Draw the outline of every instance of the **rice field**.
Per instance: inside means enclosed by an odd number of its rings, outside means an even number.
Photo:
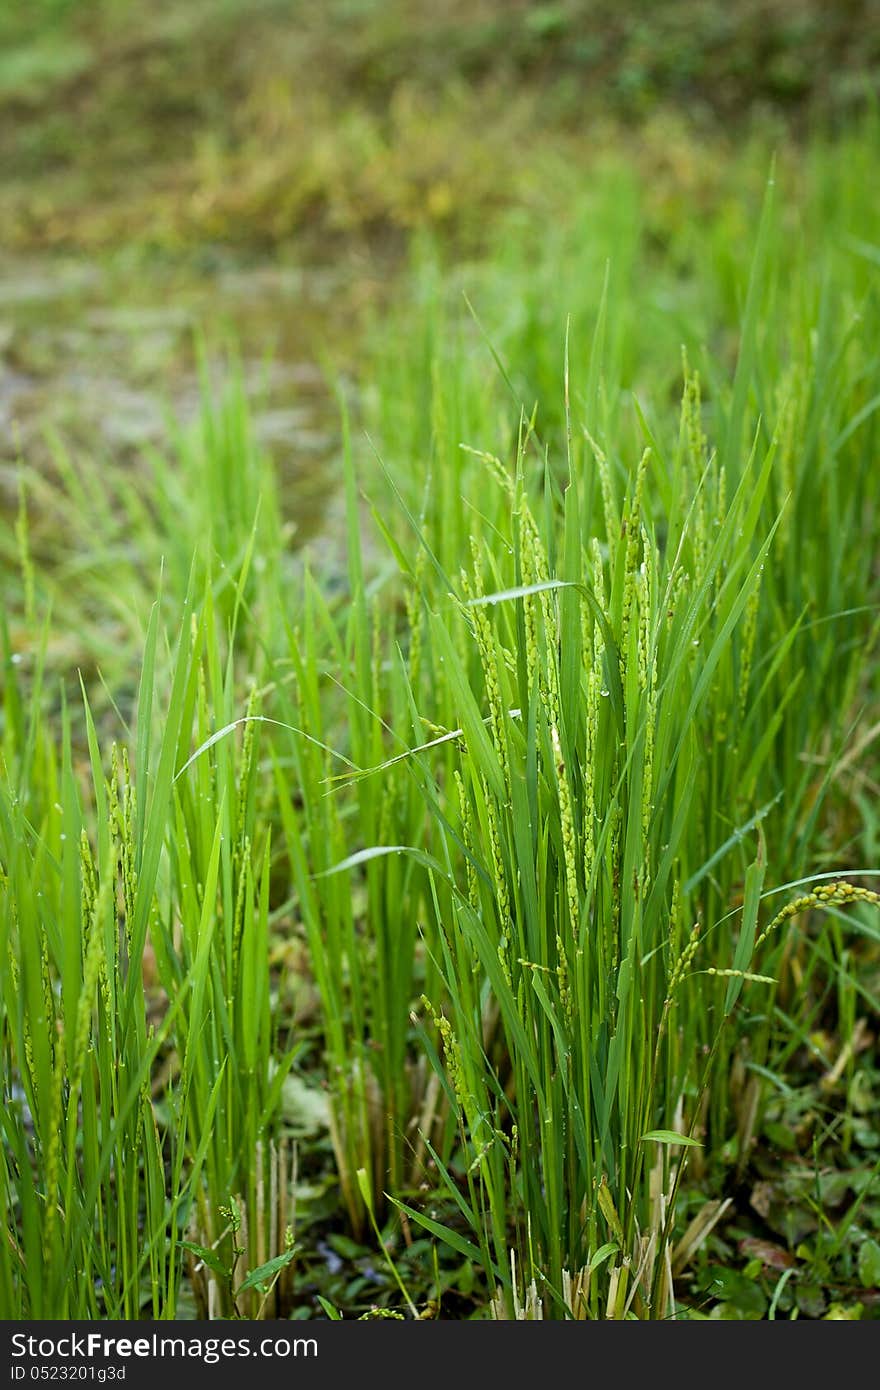
[[[355,372],[325,363],[335,430],[326,527],[301,546],[295,493],[254,427],[256,406],[237,356],[204,345],[200,411],[124,468],[51,437],[47,465],[16,454],[9,524],[0,533],[4,599],[0,616],[0,1044],[2,1048],[0,1306],[4,1318],[875,1319],[880,1308],[880,1129],[877,1125],[880,843],[877,807],[880,322],[875,113],[774,154],[757,138],[723,164],[655,176],[614,148],[584,171],[555,165],[550,208],[502,210],[470,256],[428,230],[359,338]]]

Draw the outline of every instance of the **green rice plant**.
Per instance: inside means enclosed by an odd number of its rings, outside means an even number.
[[[187,1276],[203,1312],[265,1315],[286,1305],[286,1272],[294,1254],[289,1147],[278,1131],[280,1092],[293,1052],[279,1045],[269,1000],[268,847],[255,829],[255,723],[248,724],[238,761],[230,741],[220,741],[191,761],[193,733],[205,732],[207,691],[222,705],[231,701],[209,592],[201,615],[185,604],[176,652],[162,660],[157,605],[147,632],[132,749],[114,747],[106,767],[87,698],[84,705],[85,763],[74,754],[70,715],[62,698],[60,743],[52,737],[39,681],[29,690],[30,707],[11,690],[15,670],[6,644],[7,695],[0,815],[2,879],[2,1043],[4,1059],[3,1243],[0,1282],[7,1317],[174,1317]]]
[[[437,921],[448,1014],[434,1013],[465,1143],[467,1195],[458,1202],[473,1228],[485,1272],[512,1296],[507,1254],[510,1233],[524,1220],[516,1245],[561,1299],[564,1272],[578,1276],[602,1248],[612,1259],[606,1293],[612,1315],[622,1315],[635,1299],[648,1308],[663,1276],[664,1198],[669,1196],[669,1160],[659,1166],[667,1184],[657,1191],[656,1156],[692,1117],[698,1078],[692,1073],[706,1026],[721,1022],[713,1002],[681,1009],[681,1028],[665,1027],[697,947],[689,931],[696,905],[682,891],[695,794],[706,776],[700,734],[712,717],[713,676],[750,598],[770,543],[754,539],[773,454],[753,464],[706,553],[683,558],[692,518],[673,516],[681,537],[673,552],[658,549],[642,502],[649,451],[633,471],[626,496],[618,499],[603,454],[583,453],[566,490],[557,569],[523,491],[526,429],[511,477],[499,459],[482,458],[487,473],[509,496],[502,589],[486,594],[482,572],[491,562],[480,547],[459,591],[460,617],[434,608],[429,638],[464,735],[459,772],[460,824],[445,831],[447,863],[468,858],[468,886],[453,893],[451,916]],[[593,542],[592,498],[601,490],[606,553]],[[482,669],[478,682],[454,628],[463,623]],[[595,1279],[590,1309],[596,1313],[600,1281]],[[439,783],[430,800],[443,803]]]
[[[720,1044],[744,988],[774,983],[752,959],[789,908],[757,936],[758,915],[767,866],[761,825],[774,803],[759,809],[720,845],[711,838],[718,823],[717,735],[750,711],[751,616],[779,521],[763,537],[758,530],[776,457],[775,441],[763,455],[753,452],[728,503],[722,501],[722,467],[697,455],[698,421],[694,378],[687,378],[678,453],[668,470],[678,506],[665,516],[665,545],[646,503],[648,472],[669,467],[645,449],[621,497],[602,450],[575,451],[560,516],[538,525],[523,486],[530,429],[524,426],[513,474],[495,457],[480,455],[488,480],[508,497],[507,528],[479,544],[453,595],[432,594],[428,636],[435,664],[433,720],[456,726],[458,819],[451,821],[448,768],[422,788],[442,833],[435,928],[443,991],[424,1005],[442,1040],[442,1061],[425,1038],[459,1125],[462,1148],[454,1167],[435,1152],[444,1195],[470,1229],[467,1238],[404,1202],[407,1215],[481,1265],[488,1283],[497,1283],[497,1315],[631,1316],[674,1314],[672,1241],[677,1190],[691,1148],[722,1143],[727,1131],[705,1104],[728,1085]],[[733,782],[773,747],[741,748],[730,738],[724,772]],[[844,884],[829,892],[830,902],[877,896]],[[742,911],[715,911],[716,900],[728,908],[742,882]],[[696,466],[691,487],[676,485],[676,473]],[[441,689],[456,715],[434,714]],[[710,506],[719,524],[710,529],[702,518]],[[799,907],[823,905],[821,889]],[[485,572],[501,585],[486,593]]]
[[[168,884],[154,924],[152,937],[159,981],[171,1002],[188,991],[189,1007],[181,1009],[175,1040],[180,1075],[168,1087],[168,1117],[179,1138],[190,1125],[204,1150],[205,1185],[194,1188],[185,1247],[196,1260],[193,1283],[203,1315],[267,1315],[284,1307],[295,1223],[291,1199],[292,1152],[276,1127],[283,1083],[296,1054],[280,1037],[270,998],[270,905],[271,833],[264,821],[258,784],[259,694],[253,688],[241,723],[240,750],[235,741],[233,663],[221,663],[213,600],[209,588],[201,622],[193,634],[193,669],[188,693],[197,751],[182,758],[174,780],[173,814],[169,818]],[[255,1283],[236,1281],[237,1257],[244,1261],[244,1275],[280,1260],[270,1296]],[[228,735],[217,738],[216,721],[220,720]],[[226,635],[231,650],[235,645],[235,626]]]
[[[151,1037],[139,969],[165,829],[161,801],[168,795],[178,728],[172,710],[152,790],[153,821],[138,818],[127,760],[108,787],[97,757],[94,728],[86,706],[90,756],[95,760],[95,839],[88,837],[73,760],[69,714],[63,704],[61,746],[50,737],[40,718],[40,685],[36,685],[27,724],[7,722],[3,792],[3,1027],[6,1146],[4,1201],[10,1239],[4,1248],[7,1313],[34,1316],[137,1316],[146,1268],[159,1300],[172,1274],[165,1246],[166,1199],[164,1162],[150,1102],[150,1070],[168,1030],[164,1025]],[[154,625],[146,670],[157,641]],[[148,1238],[139,1240],[141,1220]]]
[[[441,1093],[424,1060],[414,1055],[410,1006],[436,973],[423,939],[430,894],[427,853],[403,854],[400,848],[422,844],[430,826],[429,811],[405,767],[413,726],[407,671],[384,654],[393,650],[398,618],[381,593],[380,581],[367,584],[361,551],[353,464],[347,450],[349,602],[343,617],[334,615],[308,569],[303,577],[298,623],[290,628],[288,662],[279,665],[274,699],[290,737],[273,754],[277,802],[297,905],[322,1006],[326,1068],[331,1092],[332,1135],[344,1204],[356,1233],[363,1234],[370,1211],[382,1209],[385,1191],[415,1182],[424,1156],[422,1133],[432,1131]],[[416,642],[409,652],[409,678],[417,675],[419,659]],[[387,763],[388,736],[403,755]],[[372,1207],[364,1203],[361,1182],[368,1182]],[[353,821],[359,847],[350,852]],[[333,748],[345,731],[345,752]]]
[[[806,265],[792,299],[820,314],[817,325],[775,338],[765,323],[798,323],[777,305],[784,233],[770,186],[758,233],[732,381],[711,380],[717,449],[707,446],[700,378],[687,364],[677,439],[637,407],[633,415],[648,449],[625,453],[619,364],[608,357],[602,294],[587,373],[566,395],[551,435],[568,466],[564,475],[524,416],[511,465],[481,449],[455,453],[436,425],[466,398],[458,383],[474,373],[459,344],[451,371],[431,328],[430,396],[410,423],[398,385],[388,426],[431,461],[423,495],[402,478],[392,489],[416,537],[417,561],[394,545],[402,570],[419,591],[418,674],[410,689],[418,725],[438,733],[431,768],[420,744],[408,763],[442,838],[393,837],[416,857],[430,847],[436,912],[426,938],[441,969],[422,1038],[459,1125],[463,1148],[451,1163],[425,1142],[444,1179],[440,1189],[470,1232],[468,1239],[404,1202],[406,1213],[482,1266],[508,1316],[524,1306],[576,1310],[564,1290],[575,1288],[586,1313],[662,1315],[672,1306],[674,1201],[685,1161],[701,1175],[700,1145],[717,1155],[733,1133],[744,1162],[760,1105],[760,1074],[775,1040],[774,972],[790,969],[791,940],[774,939],[767,963],[753,963],[763,883],[797,878],[824,866],[820,833],[876,620],[876,586],[864,567],[876,504],[869,481],[875,391],[841,365],[877,308],[869,296],[852,326],[823,305],[844,304],[856,284],[837,269],[818,303],[810,300],[816,277]],[[744,1057],[752,1070],[747,1104],[732,1104]],[[454,558],[469,535],[472,561],[453,582]],[[480,430],[491,428],[493,398],[484,391]],[[825,772],[818,779],[809,758],[825,745]],[[765,382],[782,379],[772,410]],[[377,836],[364,861],[390,841]]]
[[[540,399],[539,430],[550,468],[537,447],[523,463],[531,497],[541,490],[558,517],[570,432],[560,392],[553,390],[548,344],[559,341],[566,316],[574,324],[569,396],[606,457],[612,503],[627,485],[628,458],[650,443],[655,459],[645,481],[645,497],[661,547],[673,548],[690,503],[694,506],[681,564],[698,573],[753,449],[776,451],[760,513],[760,530],[778,528],[772,552],[715,675],[717,718],[708,733],[713,760],[686,879],[700,872],[708,919],[728,911],[730,886],[719,879],[712,856],[761,810],[779,882],[842,862],[839,848],[860,824],[837,767],[854,761],[862,734],[870,728],[867,679],[877,636],[877,586],[865,558],[878,520],[872,474],[880,382],[870,349],[879,309],[870,274],[870,207],[859,179],[861,140],[870,138],[871,123],[853,138],[852,161],[831,159],[821,142],[809,151],[809,177],[795,195],[790,167],[783,164],[759,211],[751,269],[744,260],[748,239],[733,234],[734,213],[722,206],[704,244],[680,228],[674,256],[695,260],[699,302],[653,259],[644,243],[656,231],[645,199],[608,181],[575,198],[573,216],[533,240],[527,228],[512,226],[490,268],[452,277],[474,297],[501,370],[494,395],[486,385],[488,350],[458,329],[445,333],[436,268],[428,267],[421,292],[430,304],[432,366],[420,354],[394,356],[388,381],[393,414],[377,417],[377,430],[390,429],[389,458],[430,459],[415,491],[400,468],[395,469],[413,512],[422,515],[443,574],[454,573],[471,534],[483,534],[494,558],[501,552],[496,506],[472,461],[433,426],[452,415],[458,441],[512,440],[513,430],[503,422],[505,395],[528,414]],[[664,400],[671,362],[680,359],[673,333],[687,335],[697,366],[685,365],[686,408],[677,427]],[[739,319],[737,359],[699,345],[733,319]],[[418,395],[416,376],[441,400],[441,409]],[[715,1120],[719,1134],[726,1125],[719,1087]],[[616,250],[609,279],[600,250]],[[548,552],[555,553],[560,521],[547,535]],[[435,474],[445,478],[443,500],[431,486]],[[460,386],[461,380],[479,382],[479,398]],[[744,163],[740,171],[748,189],[755,171]],[[626,209],[627,236],[614,219]],[[828,840],[829,824],[849,827]],[[600,488],[593,476],[584,492]]]

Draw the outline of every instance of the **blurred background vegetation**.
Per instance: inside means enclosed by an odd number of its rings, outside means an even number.
[[[772,155],[793,204],[802,204],[807,152],[821,149],[875,108],[880,59],[880,4],[875,0],[737,0],[664,0],[651,6],[598,0],[443,0],[327,0],[317,6],[285,0],[6,0],[0,7],[0,198],[0,504],[16,507],[14,464],[20,451],[48,469],[47,429],[116,461],[167,437],[167,407],[186,420],[199,410],[193,330],[234,337],[242,356],[261,441],[278,456],[297,455],[298,524],[307,536],[318,523],[327,496],[326,473],[337,447],[336,410],[322,367],[356,377],[366,329],[423,242],[448,262],[479,259],[512,238],[569,222],[585,187],[617,170],[637,186],[643,245],[684,298],[700,227],[717,226],[722,258],[753,229]]]
[[[488,216],[527,195],[552,202],[552,184],[607,150],[614,127],[658,178],[677,154],[687,178],[695,155],[680,152],[682,130],[707,154],[761,131],[763,138],[838,126],[872,101],[880,69],[880,6],[873,0],[736,0],[664,0],[648,6],[599,0],[449,0],[437,5],[405,0],[328,0],[317,6],[286,0],[160,0],[146,7],[126,0],[11,0],[0,15],[0,160],[4,169],[5,237],[16,247],[109,247],[127,241],[173,249],[211,240],[253,246],[354,231],[377,235],[428,224],[479,241]]]

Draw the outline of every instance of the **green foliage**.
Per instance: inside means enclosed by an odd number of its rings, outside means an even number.
[[[294,1171],[289,1073],[326,1084],[335,1182],[331,1249],[352,1266],[375,1237],[390,1272],[382,1295],[416,1311],[422,1294],[498,1317],[665,1317],[708,1299],[719,1316],[862,1316],[876,1272],[877,1208],[871,1193],[875,1051],[867,1020],[876,1010],[876,826],[867,761],[876,730],[877,577],[868,563],[877,529],[878,303],[865,169],[873,125],[837,146],[813,145],[797,199],[784,164],[761,204],[750,192],[753,154],[738,165],[746,192],[719,191],[699,235],[655,204],[632,171],[613,166],[587,189],[571,189],[565,223],[500,222],[492,260],[448,273],[430,248],[415,258],[409,296],[365,351],[357,430],[340,401],[346,562],[293,554],[275,470],[256,445],[240,382],[215,399],[205,373],[203,416],[134,474],[112,476],[57,449],[54,479],[23,469],[18,525],[2,547],[10,597],[0,630],[4,685],[0,790],[0,1038],[4,1067],[0,1297],[7,1316],[284,1315],[292,1309],[311,1212]],[[786,1153],[788,1189],[755,1196],[792,1265],[768,1248],[731,1253],[725,1180],[739,1190],[769,1144]],[[54,564],[34,548],[31,519],[69,518]],[[321,1289],[325,1312],[366,1297],[367,1274]],[[85,653],[81,689],[72,684],[61,635],[73,629]],[[323,1116],[300,1104],[299,1133],[313,1140]],[[547,6],[539,32],[549,41],[568,11]],[[312,992],[302,1037],[293,999],[299,983]],[[831,1157],[844,1179],[839,1202],[823,1171]]]

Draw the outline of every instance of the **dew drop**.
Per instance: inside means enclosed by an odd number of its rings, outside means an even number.
[[[600,692],[602,697],[607,697],[611,694],[608,688],[602,688]]]
[[[21,664],[23,660],[22,654],[16,652],[11,655],[11,660],[12,664],[17,665]]]

